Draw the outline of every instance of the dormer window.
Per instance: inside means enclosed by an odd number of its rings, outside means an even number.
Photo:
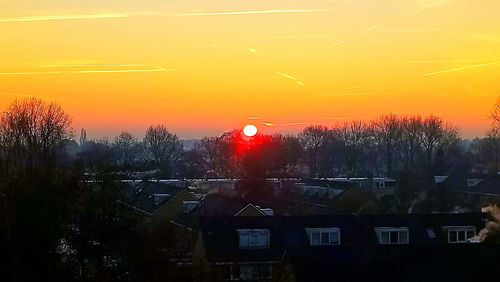
[[[400,227],[396,228],[390,227],[376,227],[375,230],[378,238],[379,244],[408,244],[409,242],[409,231],[407,227]]]
[[[160,204],[165,200],[170,197],[170,194],[154,194],[152,195],[155,205],[159,205]]]
[[[261,248],[270,246],[270,233],[268,229],[239,229],[237,230],[239,237],[239,244],[240,248]]]
[[[199,205],[199,201],[183,201],[183,212],[186,214],[190,213],[193,210]]]
[[[443,228],[447,231],[448,243],[465,243],[469,242],[469,238],[470,239],[476,235],[476,228],[473,226],[447,226]]]
[[[340,229],[338,228],[306,228],[306,231],[308,235],[310,243],[311,246],[332,245],[339,245],[340,243]]]

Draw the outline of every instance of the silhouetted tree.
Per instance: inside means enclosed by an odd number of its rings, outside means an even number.
[[[112,148],[112,144],[106,139],[99,140],[91,140],[87,141],[85,146],[84,146],[79,154],[79,158],[88,172],[107,171],[113,170],[117,169],[116,164],[116,155]]]
[[[50,168],[47,164],[54,161],[54,156],[63,145],[65,140],[71,137],[70,127],[71,119],[62,109],[58,104],[48,104],[39,99],[33,98],[23,100],[16,100],[1,117],[0,122],[0,157],[3,163],[2,172],[4,177],[18,177],[27,176],[29,172],[43,166]]]
[[[172,174],[173,169],[182,152],[182,145],[178,137],[174,134],[168,131],[166,127],[162,125],[158,125],[149,127],[143,140],[145,149],[147,150],[147,156],[152,159],[156,167],[162,171],[161,176],[170,177]]]
[[[117,155],[119,165],[124,169],[130,169],[137,160],[140,154],[141,149],[141,145],[136,137],[134,137],[131,133],[126,131],[122,131],[114,140],[113,147]]]
[[[71,118],[57,104],[49,104],[34,98],[14,101],[0,120],[0,163],[1,169],[0,194],[0,213],[2,217],[0,227],[1,268],[8,270],[7,274],[1,277],[9,281],[36,281],[45,279],[62,280],[67,270],[61,263],[61,258],[57,251],[67,231],[78,190],[81,185],[81,171],[78,166],[68,165],[58,158],[62,158],[61,150],[67,139],[71,136],[70,127]]]
[[[311,126],[304,129],[298,136],[301,143],[304,149],[305,154],[306,162],[309,168],[310,177],[317,177],[318,162],[321,150],[326,143],[328,139],[329,131],[327,127],[321,126]]]
[[[428,176],[432,176],[433,170],[433,156],[437,149],[446,149],[449,145],[458,140],[458,130],[454,127],[450,125],[445,123],[441,118],[431,115],[424,119],[422,123],[422,127],[419,138],[420,144],[422,148],[425,155],[427,172]]]
[[[345,168],[347,176],[353,176],[358,174],[358,169],[361,165],[365,154],[371,140],[371,128],[366,124],[359,121],[353,121],[333,129],[342,147]]]
[[[405,173],[412,175],[414,172],[415,161],[416,157],[420,150],[419,138],[422,127],[422,119],[420,116],[404,117],[401,122],[402,128],[401,141],[402,149],[402,153],[403,165]]]
[[[374,136],[379,148],[386,154],[386,170],[388,178],[393,176],[393,157],[399,143],[402,131],[402,125],[400,120],[397,116],[392,114],[382,116],[375,120],[372,124],[374,132]]]

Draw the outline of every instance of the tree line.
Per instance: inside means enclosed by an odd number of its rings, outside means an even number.
[[[167,225],[151,231],[144,228],[139,219],[117,202],[121,187],[116,174],[109,170],[108,163],[95,160],[91,182],[87,173],[89,169],[80,158],[70,157],[68,151],[74,137],[71,128],[71,117],[57,104],[44,102],[34,98],[16,101],[0,116],[0,266],[0,280],[5,281],[159,281],[180,280],[181,271],[170,269],[176,265],[170,261],[172,252],[177,240]],[[159,150],[158,155],[169,154]],[[160,156],[156,161],[163,162]]]
[[[370,121],[352,121],[330,127],[319,125],[307,127],[296,135],[258,135],[252,140],[245,139],[240,130],[231,131],[215,137],[206,137],[196,141],[192,149],[183,149],[181,140],[163,125],[151,126],[141,141],[125,130],[111,142],[107,140],[82,140],[80,157],[91,171],[98,164],[106,163],[116,170],[128,171],[139,170],[158,170],[157,176],[164,177],[193,178],[240,178],[245,172],[244,161],[257,153],[266,177],[361,177],[380,176],[395,177],[401,174],[415,175],[424,172],[428,174],[444,173],[458,156],[459,152],[464,152],[468,149],[463,146],[456,127],[433,115],[425,117],[418,116],[402,117],[390,113]],[[244,142],[253,143],[253,147],[244,152],[238,152]]]

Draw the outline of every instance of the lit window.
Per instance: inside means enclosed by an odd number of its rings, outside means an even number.
[[[408,244],[409,242],[409,232],[408,228],[404,227],[396,228],[383,227],[379,227],[375,229],[380,244]]]
[[[313,246],[326,245],[336,245],[340,244],[340,229],[336,228],[306,228],[306,231],[308,235],[310,240],[310,244]]]
[[[469,242],[469,238],[470,239],[476,235],[476,228],[473,226],[449,226],[444,228],[447,230],[448,238],[448,242],[451,243],[465,243]]]
[[[241,229],[237,231],[239,235],[239,244],[240,248],[269,247],[270,243],[270,237],[269,230],[265,229],[256,229],[252,230],[248,229]]]

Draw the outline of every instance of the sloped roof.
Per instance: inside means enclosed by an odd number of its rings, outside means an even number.
[[[451,177],[444,182],[447,188],[452,191],[455,191],[471,193],[486,194],[500,196],[500,176],[485,176],[470,178],[455,176],[456,177]]]
[[[218,194],[207,194],[204,198],[201,204],[188,214],[179,214],[174,216],[173,220],[177,223],[184,225],[191,228],[196,227],[198,223],[198,218],[203,217],[227,217],[234,216],[248,206],[251,205],[255,207],[251,201],[237,197],[231,197]]]
[[[499,248],[494,246],[481,244],[451,244],[447,245],[403,246],[386,246],[378,248],[354,247],[346,248],[342,247],[334,248],[306,248],[287,250],[287,257],[292,265],[296,281],[332,281],[332,277],[339,281],[497,281],[500,277],[500,270],[497,265],[500,255]]]
[[[209,260],[213,261],[252,260],[279,260],[286,250],[301,248],[310,248],[305,228],[324,228],[335,227],[341,229],[341,246],[329,246],[325,248],[373,246],[381,247],[378,243],[374,227],[408,227],[410,245],[418,246],[425,245],[439,245],[447,240],[446,235],[442,230],[442,226],[475,226],[478,231],[484,226],[484,214],[412,214],[410,215],[343,215],[315,216],[296,216],[240,217],[213,217],[200,219],[201,230]],[[239,248],[238,239],[236,229],[270,229],[270,248],[245,250]],[[430,238],[427,229],[433,230],[436,238]]]
[[[169,185],[161,182],[145,181],[135,182],[123,183],[119,196],[120,202],[135,209],[150,215],[154,214],[157,211],[181,192],[186,190],[183,188]],[[156,203],[154,194],[158,195],[162,195],[161,200]]]

